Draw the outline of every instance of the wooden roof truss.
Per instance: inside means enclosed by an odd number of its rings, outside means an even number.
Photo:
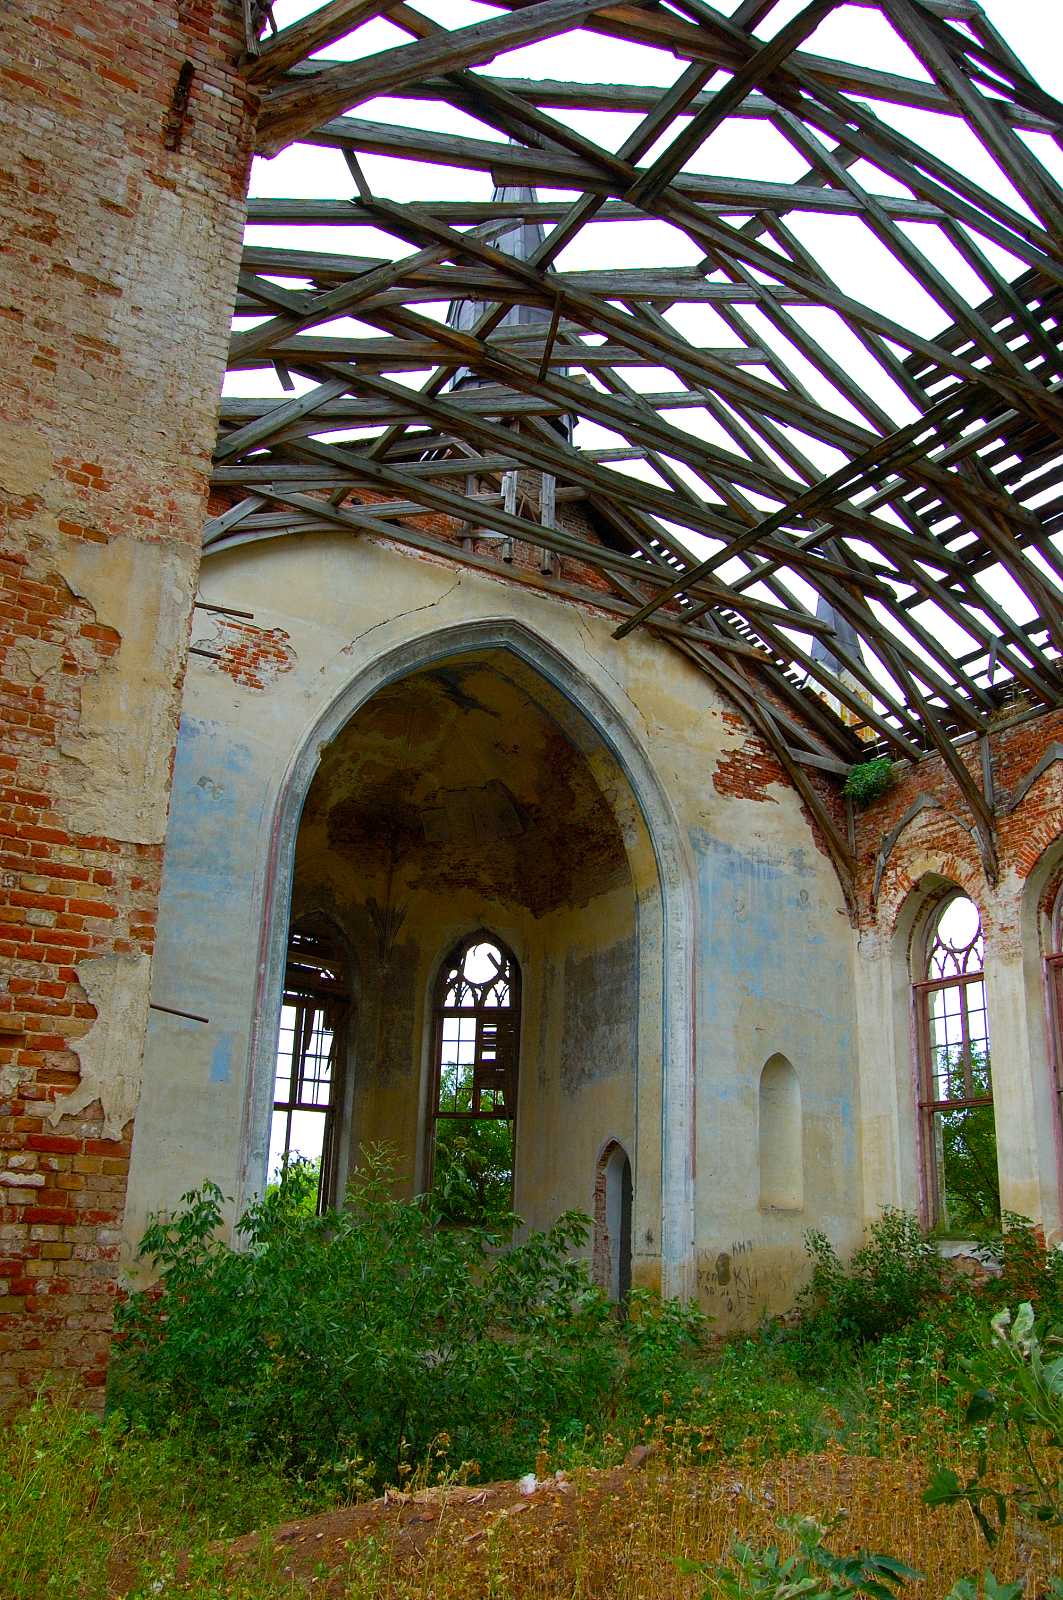
[[[1005,715],[1063,704],[1063,356],[1063,189],[1035,153],[1038,137],[1063,148],[1063,107],[1037,85],[974,0],[879,0],[876,6],[922,68],[911,78],[809,53],[803,46],[835,4],[816,0],[771,34],[774,0],[743,0],[729,18],[702,0],[597,5],[591,0],[502,0],[489,19],[448,31],[407,3],[335,0],[274,33],[269,7],[249,0],[245,77],[262,96],[257,149],[268,157],[293,142],[342,150],[352,175],[348,199],[251,199],[248,223],[373,227],[391,251],[371,257],[246,245],[228,366],[274,371],[291,398],[223,399],[213,482],[233,503],[206,526],[206,550],[325,527],[373,534],[614,613],[619,637],[646,626],[674,644],[736,702],[777,755],[817,819],[851,899],[852,843],[809,772],[841,773],[870,754],[941,755],[961,786],[991,876],[996,797],[987,766],[979,783],[955,747],[962,735],[982,736]],[[940,331],[929,337],[846,293],[801,235],[806,215],[848,218],[868,231],[940,310]],[[494,77],[484,68],[497,54],[580,28],[664,51],[676,71],[672,88]],[[697,265],[568,270],[557,260],[585,226],[642,219],[668,223],[697,247]],[[797,182],[745,181],[689,169],[707,139],[730,118],[768,122],[806,165]],[[396,202],[372,191],[359,158],[368,153],[471,170],[530,199]],[[906,134],[897,106],[964,122],[1002,177],[991,191]],[[356,111],[379,96],[452,105],[484,125],[484,140],[364,119]],[[513,492],[516,472],[542,474],[557,498],[582,501],[594,534],[582,535]],[[346,61],[317,54],[385,14],[410,42]],[[636,113],[641,120],[615,151],[570,127],[565,111]],[[843,325],[883,382],[860,384],[823,327]],[[706,347],[683,334],[685,306],[709,307],[728,339]],[[964,298],[929,239],[948,241],[983,289]],[[542,244],[521,260],[496,244],[521,221],[542,224]],[[566,418],[596,423],[617,445],[580,449]],[[439,308],[464,298],[480,311],[472,328],[450,326]],[[462,540],[425,531],[426,511],[458,518]],[[540,564],[505,561],[518,539],[547,552]],[[639,368],[669,375],[659,392],[639,388]],[[539,320],[513,326],[512,307],[537,307]],[[906,422],[882,397],[902,396]],[[356,318],[357,336],[333,327]]]

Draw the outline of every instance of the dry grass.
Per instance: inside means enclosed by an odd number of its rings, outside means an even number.
[[[943,1600],[958,1577],[981,1575],[989,1564],[1001,1582],[1024,1578],[1026,1600],[1041,1600],[1049,1573],[1063,1571],[1063,1534],[1014,1518],[992,1556],[967,1511],[927,1510],[919,1501],[933,1461],[973,1473],[974,1453],[957,1439],[954,1415],[932,1404],[904,1427],[891,1401],[881,1396],[858,1445],[840,1440],[814,1455],[783,1454],[772,1441],[773,1413],[762,1414],[748,1448],[725,1456],[712,1428],[662,1424],[653,1453],[644,1465],[582,1470],[525,1498],[515,1485],[424,1487],[380,1501],[293,1518],[301,1502],[281,1478],[197,1456],[180,1442],[109,1432],[59,1405],[39,1408],[5,1437],[7,1473],[0,1479],[0,1600],[435,1600],[699,1600],[709,1585],[678,1572],[675,1557],[720,1563],[738,1535],[758,1545],[787,1542],[775,1525],[783,1515],[847,1516],[832,1545],[846,1551],[862,1546],[900,1558],[927,1576],[910,1595]],[[221,1524],[261,1527],[262,1533],[219,1541],[215,1532]],[[998,1460],[997,1481],[1002,1487],[1023,1476],[1018,1461]],[[551,1463],[543,1456],[536,1468],[544,1478]],[[1042,1465],[1053,1476],[1052,1451]]]
[[[991,1564],[999,1580],[1026,1579],[1026,1600],[1043,1595],[1046,1577],[1063,1564],[1063,1535],[1013,1519],[991,1557],[968,1512],[925,1509],[919,1502],[928,1471],[925,1439],[893,1439],[881,1456],[855,1456],[840,1450],[761,1463],[741,1458],[696,1462],[688,1453],[655,1455],[641,1471],[623,1468],[577,1475],[570,1486],[547,1488],[524,1500],[512,1484],[481,1490],[429,1491],[290,1524],[262,1544],[254,1537],[237,1542],[226,1565],[228,1587],[211,1592],[254,1597],[303,1591],[340,1600],[650,1600],[698,1600],[707,1582],[679,1574],[674,1557],[721,1562],[737,1536],[757,1544],[788,1543],[775,1524],[788,1514],[847,1517],[833,1541],[838,1550],[862,1546],[900,1558],[927,1576],[911,1593],[942,1600],[958,1577],[979,1575]],[[957,1466],[968,1465],[952,1446],[937,1453]]]

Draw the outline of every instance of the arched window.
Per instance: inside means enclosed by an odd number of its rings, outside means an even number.
[[[317,1164],[319,1210],[333,1201],[336,1154],[337,1111],[340,1104],[342,1065],[345,1060],[349,993],[344,966],[334,942],[327,935],[293,930],[290,936],[278,1044],[268,1178],[274,1182],[297,1157]]]
[[[1051,1041],[1057,1093],[1063,1097],[1063,886],[1061,886],[1052,905],[1048,938],[1048,954],[1046,958],[1046,971],[1051,1028]],[[1063,1112],[1063,1098],[1058,1103]]]
[[[972,901],[960,893],[948,897],[931,916],[923,939],[921,968],[915,990],[921,1048],[920,1077],[920,1113],[930,1224],[952,1234],[1000,1222],[1000,1205],[990,1060],[990,1045],[983,968],[984,954],[979,912]]]
[[[511,1210],[512,1198],[519,1034],[520,974],[515,958],[490,936],[482,932],[464,941],[445,964],[441,975],[437,1013],[436,1073],[431,1110],[432,1187],[446,1219],[461,1224],[477,1223]]]
[[[796,1211],[803,1207],[803,1136],[800,1085],[793,1065],[780,1053],[769,1058],[761,1073],[759,1089],[759,1143],[760,1207],[767,1210]]]

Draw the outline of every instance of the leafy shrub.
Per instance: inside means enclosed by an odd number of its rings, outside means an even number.
[[[806,1234],[806,1249],[814,1264],[810,1282],[797,1296],[798,1319],[783,1333],[782,1340],[794,1359],[817,1368],[833,1363],[840,1348],[857,1349],[898,1331],[939,1303],[953,1280],[952,1271],[914,1216],[893,1208],[884,1208],[881,1218],[871,1227],[869,1241],[855,1252],[847,1269],[826,1236],[813,1230]]]
[[[886,794],[892,785],[893,777],[893,763],[887,756],[856,764],[850,770],[842,790],[843,794],[850,796],[865,806]]]
[[[954,1236],[999,1234],[1001,1220],[995,1115],[992,1103],[944,1112],[940,1118],[944,1185],[947,1202],[949,1232]],[[971,1055],[978,1092],[983,1092],[979,1078],[988,1085],[989,1067],[985,1052],[972,1048]]]
[[[823,1541],[835,1529],[841,1517],[828,1526],[810,1518],[780,1518],[778,1528],[794,1536],[799,1553],[784,1559],[775,1545],[758,1551],[745,1541],[736,1541],[731,1550],[733,1566],[679,1560],[680,1570],[688,1574],[706,1576],[711,1580],[701,1599],[751,1600],[755,1595],[763,1600],[828,1600],[832,1596],[869,1595],[881,1600],[892,1600],[894,1593],[906,1587],[908,1579],[922,1580],[923,1575],[893,1557],[861,1550],[849,1557],[835,1555]]]
[[[213,1184],[185,1197],[181,1212],[152,1219],[140,1249],[160,1274],[156,1288],[132,1296],[118,1314],[119,1395],[157,1425],[170,1413],[192,1416],[199,1427],[228,1434],[252,1449],[283,1449],[292,1466],[357,1471],[362,1457],[376,1480],[394,1481],[433,1456],[476,1463],[485,1477],[525,1472],[544,1422],[595,1423],[624,1400],[625,1339],[606,1299],[571,1253],[585,1242],[588,1220],[568,1212],[549,1230],[514,1241],[518,1218],[479,1228],[444,1226],[432,1200],[405,1202],[392,1198],[388,1165],[378,1159],[350,1195],[346,1209],[313,1216],[303,1204],[303,1174],[290,1170],[276,1190],[248,1208],[239,1225],[247,1247],[236,1251],[219,1240],[222,1194]],[[699,1315],[645,1297],[638,1300],[629,1367],[640,1404],[695,1338]]]
[[[442,1117],[436,1124],[433,1195],[442,1219],[461,1226],[503,1221],[510,1214],[512,1197],[513,1123],[504,1119],[461,1119]],[[471,1102],[471,1089],[465,1093]]]
[[[664,1395],[675,1398],[692,1386],[700,1371],[692,1360],[700,1354],[710,1320],[692,1300],[688,1305],[676,1300],[662,1300],[660,1296],[643,1289],[633,1289],[628,1293],[626,1330],[628,1355],[623,1384],[623,1398],[626,1406],[640,1413],[655,1413]]]
[[[972,1298],[980,1313],[993,1312],[1015,1303],[1030,1302],[1037,1316],[1052,1322],[1063,1322],[1063,1252],[1046,1248],[1043,1231],[1021,1216],[1005,1212],[1004,1219],[1005,1232],[997,1244],[1001,1268],[999,1276],[992,1277],[972,1291]]]

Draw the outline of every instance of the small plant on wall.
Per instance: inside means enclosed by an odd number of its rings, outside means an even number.
[[[865,806],[885,795],[892,785],[893,777],[893,763],[889,757],[881,757],[854,765],[849,772],[842,792],[856,800],[860,805]]]

